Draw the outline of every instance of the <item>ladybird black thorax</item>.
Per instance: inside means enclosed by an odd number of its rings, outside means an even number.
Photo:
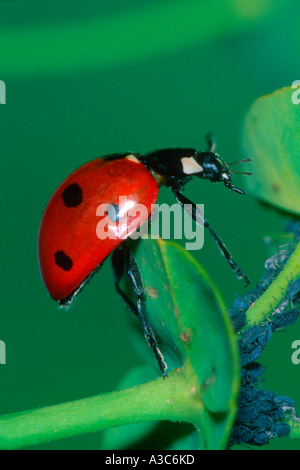
[[[197,159],[201,164],[203,168],[203,173],[198,175],[200,178],[208,179],[213,182],[217,182],[224,181],[224,177],[229,179],[229,177],[226,163],[223,162],[219,155],[212,152],[203,152],[198,155]]]
[[[193,176],[203,172],[203,168],[197,159],[198,152],[192,148],[168,148],[170,149],[157,150],[149,153],[144,156],[140,160],[155,178],[159,185],[169,185],[171,180],[177,179],[184,180],[188,180]]]

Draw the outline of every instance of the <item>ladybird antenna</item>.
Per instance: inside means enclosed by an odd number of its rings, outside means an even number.
[[[229,166],[230,166],[240,163],[251,162],[252,160],[251,158],[248,158],[244,159],[230,163],[226,164]]]
[[[231,173],[245,175],[252,175],[252,173],[246,172],[236,172],[238,171],[229,170],[230,172]]]

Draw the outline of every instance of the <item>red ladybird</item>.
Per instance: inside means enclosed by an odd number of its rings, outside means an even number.
[[[231,171],[228,165],[215,153],[211,151],[214,147],[213,142],[208,152],[199,152],[191,148],[157,150],[144,156],[134,153],[116,154],[93,160],[73,172],[57,189],[51,198],[42,217],[38,240],[38,252],[41,276],[50,295],[62,305],[69,305],[76,295],[112,252],[116,286],[119,293],[125,302],[140,318],[147,341],[153,350],[163,375],[166,375],[166,365],[159,349],[152,330],[146,319],[143,308],[144,288],[140,271],[133,255],[125,241],[149,216],[158,196],[159,186],[163,184],[171,188],[183,210],[185,204],[193,204],[194,210],[192,216],[196,221],[197,206],[181,194],[181,187],[194,176],[216,182],[223,182],[229,189],[244,194],[240,189],[234,187],[231,182]],[[225,245],[202,216],[202,222],[209,230],[226,259],[239,278],[249,281],[233,260]],[[135,307],[118,285],[126,265],[127,274],[137,297],[137,303]],[[97,225],[101,219],[100,215],[108,220],[108,230],[115,230],[115,236],[101,239],[97,235]],[[111,220],[111,228],[108,215],[109,211],[99,214],[99,208],[115,207],[115,215]],[[145,212],[135,210],[141,205],[145,208]],[[124,199],[124,207],[119,201]],[[127,215],[123,223],[123,213]]]
[[[121,234],[120,238],[101,240],[96,236],[96,226],[100,219],[96,215],[97,209],[100,204],[118,204],[120,194],[127,197],[129,201],[145,205],[149,209],[148,216],[151,211],[151,204],[155,204],[158,194],[158,186],[156,181],[147,169],[137,160],[136,156],[130,154],[121,159],[105,161],[102,157],[84,165],[72,173],[57,189],[50,200],[42,218],[39,235],[39,257],[41,274],[47,289],[54,300],[61,301],[69,297],[78,287],[105,259],[124,239]]]

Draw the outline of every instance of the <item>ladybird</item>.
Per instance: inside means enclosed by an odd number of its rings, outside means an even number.
[[[130,152],[114,154],[96,159],[83,165],[68,176],[53,194],[43,214],[38,235],[38,253],[40,272],[45,286],[52,298],[62,306],[68,307],[77,295],[91,278],[100,268],[105,259],[112,253],[112,257],[117,291],[129,308],[139,317],[148,343],[152,348],[163,376],[165,376],[167,367],[152,330],[145,316],[143,302],[145,293],[142,277],[134,256],[126,242],[127,238],[149,217],[153,206],[156,202],[161,184],[169,187],[184,210],[186,204],[192,205],[192,218],[198,222],[199,212],[196,205],[182,194],[182,187],[195,176],[214,182],[223,182],[227,188],[244,195],[244,192],[232,185],[231,178],[233,172],[215,151],[215,141],[210,135],[208,139],[209,147],[208,151],[200,152],[192,148],[173,148],[153,151],[145,155]],[[220,250],[233,270],[248,283],[248,279],[235,262],[222,240],[211,227],[201,214],[202,224],[208,229]],[[121,289],[119,284],[125,271],[136,295],[135,305]],[[111,230],[112,236],[101,239],[97,235],[97,225],[104,217],[110,221],[106,230]],[[99,207],[106,210],[98,215]],[[145,211],[138,211],[138,207],[144,207]],[[250,160],[245,158],[242,162]],[[119,202],[124,199],[124,204]]]

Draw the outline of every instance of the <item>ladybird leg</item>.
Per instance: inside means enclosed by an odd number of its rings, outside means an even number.
[[[133,254],[125,243],[126,263],[126,273],[129,280],[137,297],[137,310],[139,318],[143,328],[146,339],[149,345],[152,349],[156,358],[162,374],[164,376],[168,375],[166,373],[167,365],[164,360],[164,358],[159,348],[152,329],[146,317],[143,306],[143,299],[145,294],[144,289],[143,283],[142,276],[135,258]]]
[[[206,219],[199,209],[196,204],[191,201],[182,194],[178,188],[174,187],[172,189],[178,202],[186,213],[191,216],[196,223],[200,223],[204,225],[204,227],[208,229],[218,247],[222,254],[225,258],[230,266],[236,274],[239,279],[244,279],[247,287],[249,283],[249,279],[241,270],[233,259],[231,254],[222,240],[211,227]],[[188,212],[184,207],[186,204],[192,206],[192,212]]]
[[[115,285],[117,291],[119,295],[123,302],[127,307],[134,315],[138,316],[138,312],[136,306],[122,290],[120,287],[120,283],[123,275],[125,272],[125,264],[126,256],[124,250],[120,248],[116,248],[113,253],[112,258],[112,263],[114,275]]]
[[[168,365],[164,362],[164,358],[159,348],[153,331],[146,317],[143,306],[143,299],[145,295],[142,276],[135,258],[133,254],[126,243],[123,243],[122,247],[117,250],[117,254],[113,257],[113,262],[116,279],[116,284],[118,292],[125,303],[130,309],[134,313],[138,316],[142,326],[146,340],[153,351],[161,371],[163,377],[167,376],[166,370]],[[128,278],[137,298],[136,307],[120,288],[119,283],[121,279],[124,267]],[[122,249],[123,255],[119,253]]]

